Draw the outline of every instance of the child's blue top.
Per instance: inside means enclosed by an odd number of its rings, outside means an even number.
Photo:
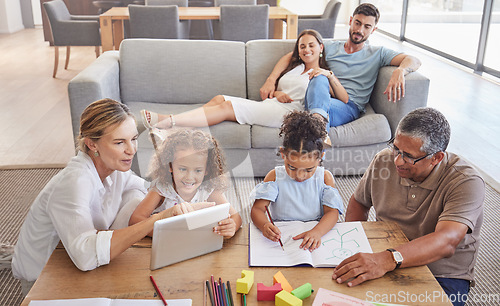
[[[323,205],[336,209],[342,214],[343,212],[343,201],[337,189],[325,184],[324,177],[324,167],[318,167],[312,177],[302,182],[298,182],[288,176],[284,166],[279,166],[275,168],[276,180],[272,181],[259,183],[252,191],[251,196],[252,199],[263,199],[271,201],[269,208],[273,221],[310,221],[314,220],[318,221],[323,215]]]

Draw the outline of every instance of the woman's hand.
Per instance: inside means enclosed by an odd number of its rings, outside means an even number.
[[[288,103],[293,102],[293,99],[290,98],[289,95],[281,91],[276,91],[275,90],[274,95],[279,102],[284,103]]]
[[[229,216],[229,217],[218,222],[218,226],[214,227],[214,232],[227,238],[233,237],[237,229],[235,221],[232,219],[230,215]]]
[[[330,77],[332,74],[330,70],[326,70],[318,67],[316,67],[307,72],[309,75],[309,79],[311,79],[317,76],[322,75],[327,76],[325,77]]]
[[[306,232],[304,232],[292,238],[295,240],[302,239],[303,239],[303,241],[300,246],[301,249],[307,249],[311,252],[319,247],[321,243],[321,239],[322,235],[317,231],[314,228]]]
[[[162,219],[183,214],[193,211],[213,206],[215,205],[215,202],[208,202],[190,203],[184,202],[173,206],[163,211],[158,214],[161,220]]]

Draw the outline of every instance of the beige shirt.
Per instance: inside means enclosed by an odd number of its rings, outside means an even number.
[[[354,194],[354,198],[360,203],[367,207],[374,206],[378,220],[397,222],[409,240],[433,233],[438,221],[455,221],[467,225],[469,229],[463,240],[459,243],[453,257],[441,259],[428,265],[435,277],[455,278],[472,280],[474,275],[474,266],[478,252],[480,228],[483,220],[484,182],[477,172],[469,164],[453,153],[445,153],[445,157],[433,170],[423,182],[417,182],[399,177],[394,164],[392,152],[387,148],[376,155],[360,182]]]

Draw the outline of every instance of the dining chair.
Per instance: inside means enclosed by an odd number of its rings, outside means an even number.
[[[246,42],[250,40],[261,39],[268,39],[269,35],[269,5],[265,4],[263,5],[222,5],[220,8],[220,21],[221,39],[224,40],[239,41]]]
[[[214,39],[212,20],[206,19],[204,20],[191,20],[190,29],[190,39],[207,39],[211,40]],[[188,7],[213,7],[214,5],[213,0],[188,0]]]
[[[177,39],[181,37],[179,16],[178,11],[178,7],[175,5],[156,6],[148,5],[143,6],[141,5],[128,5],[129,13],[131,38],[145,38],[168,39]]]
[[[298,23],[298,33],[300,33],[306,29],[313,29],[317,31],[321,34],[323,38],[334,38],[334,34],[337,17],[341,6],[341,2],[334,0],[330,0],[326,6],[324,11],[321,16],[299,16]]]
[[[219,7],[222,5],[254,5],[258,4],[256,0],[214,0],[214,5],[215,7]],[[221,39],[220,22],[220,20],[212,20],[212,26],[214,39]]]
[[[52,0],[54,1],[44,2],[43,5],[48,17],[51,30],[53,44],[55,52],[53,78],[55,78],[57,72],[59,60],[59,46],[66,46],[66,53],[65,70],[68,66],[70,57],[70,46],[95,46],[96,57],[99,57],[101,44],[99,28],[99,15],[71,15],[63,0]]]
[[[179,7],[187,7],[188,5],[188,0],[146,0],[144,5],[151,6],[156,6],[175,5]],[[180,21],[179,38],[185,39],[189,39],[190,28],[191,22],[190,20],[184,20]]]

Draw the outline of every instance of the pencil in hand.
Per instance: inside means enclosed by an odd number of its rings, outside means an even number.
[[[266,212],[270,221],[272,224],[272,225],[276,226],[275,225],[271,217],[270,213],[268,209],[268,206],[265,206]],[[282,242],[281,239],[278,239],[280,245],[284,252],[284,247]]]

